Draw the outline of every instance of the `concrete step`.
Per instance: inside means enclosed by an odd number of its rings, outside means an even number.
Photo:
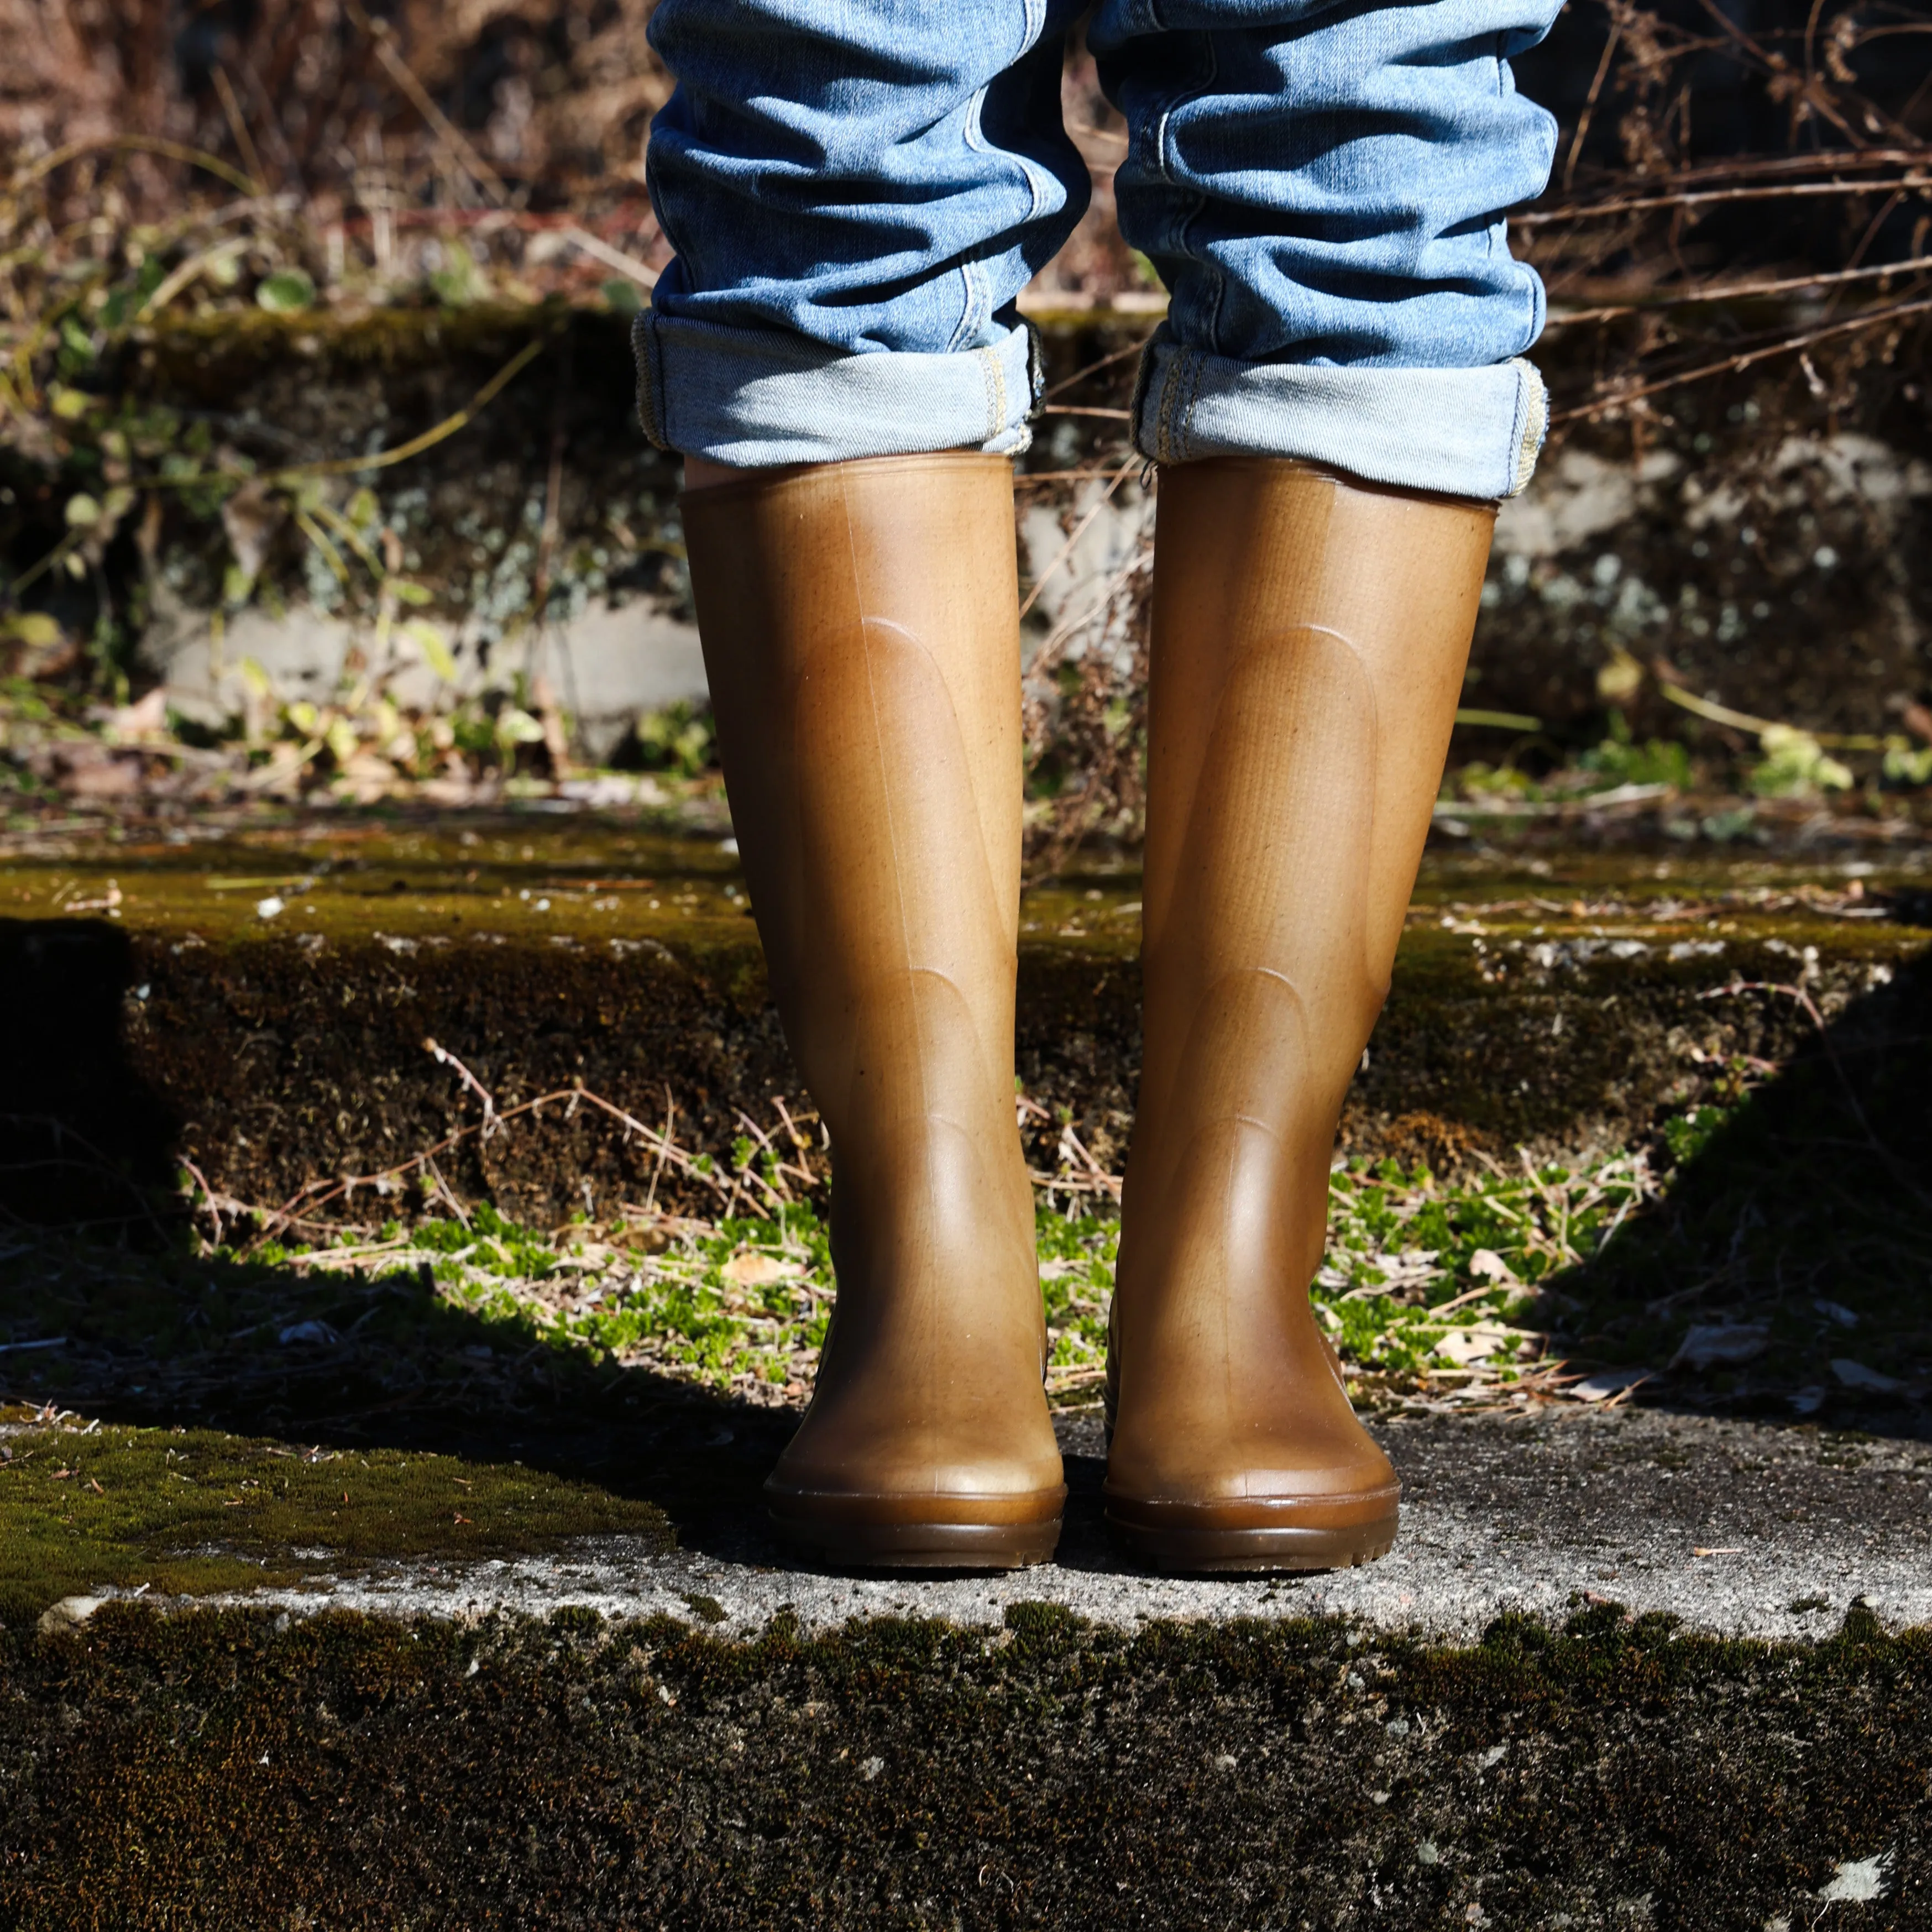
[[[1629,1408],[1468,1418],[1391,1414],[1376,1425],[1403,1480],[1402,1528],[1395,1551],[1376,1563],[1339,1572],[1256,1578],[1164,1577],[1133,1562],[1114,1542],[1101,1517],[1106,1446],[1096,1411],[1062,1412],[1058,1424],[1071,1494],[1063,1542],[1052,1563],[1003,1576],[844,1574],[800,1557],[770,1531],[758,1486],[796,1414],[748,1416],[705,1406],[614,1433],[636,1456],[620,1473],[607,1446],[590,1490],[558,1486],[578,1461],[550,1439],[523,1438],[543,1510],[493,1520],[490,1470],[501,1486],[505,1459],[406,1450],[325,1456],[316,1486],[358,1491],[413,1456],[420,1482],[440,1481],[449,1506],[428,1534],[382,1491],[388,1530],[351,1517],[348,1548],[302,1556],[273,1526],[257,1538],[268,1581],[208,1575],[187,1588],[158,1541],[130,1556],[119,1581],[92,1577],[34,1612],[50,1632],[74,1620],[80,1606],[130,1597],[177,1610],[206,1602],[312,1616],[326,1608],[392,1617],[544,1616],[575,1606],[615,1621],[694,1616],[722,1637],[751,1639],[783,1618],[816,1635],[863,1618],[906,1617],[998,1629],[1016,1605],[1049,1603],[1096,1626],[1132,1630],[1149,1622],[1331,1618],[1417,1640],[1468,1645],[1508,1615],[1556,1624],[1593,1605],[1667,1616],[1687,1633],[1788,1642],[1816,1641],[1862,1604],[1894,1628],[1932,1626],[1932,1444],[1925,1441]],[[15,1455],[110,1474],[109,1457],[146,1439],[127,1431],[78,1440],[73,1421],[36,1425],[29,1411],[0,1436]],[[212,1449],[182,1436],[175,1466],[195,1474]],[[587,1530],[585,1515],[600,1507],[632,1522]],[[124,1568],[120,1546],[98,1560]]]
[[[0,1000],[26,1022],[0,1069],[0,1114],[59,1121],[71,1137],[64,1169],[37,1169],[16,1206],[127,1213],[116,1182],[86,1172],[81,1142],[142,1180],[166,1182],[187,1159],[218,1193],[269,1208],[320,1180],[375,1174],[457,1135],[441,1165],[454,1187],[534,1221],[659,1188],[681,1199],[686,1180],[596,1110],[483,1139],[478,1093],[426,1040],[455,1055],[500,1111],[580,1084],[716,1161],[778,1094],[805,1103],[765,993],[763,962],[722,819],[706,826],[532,813],[450,824],[344,815],[138,831],[112,842],[56,829],[0,839]],[[1514,1162],[1518,1146],[1562,1154],[1645,1142],[1665,1119],[1724,1097],[1743,1067],[1783,1065],[1825,1021],[1858,1037],[1913,1033],[1929,910],[1924,845],[1823,850],[1740,862],[1724,855],[1448,841],[1426,860],[1387,1006],[1347,1104],[1343,1151],[1454,1168],[1479,1156]],[[1066,1121],[1102,1168],[1120,1167],[1138,1065],[1137,874],[1104,862],[1028,894],[1022,916],[1018,1064],[1046,1167]]]
[[[567,1500],[554,1470],[410,1450],[411,1480],[452,1519],[440,1547],[284,1548],[234,1530],[273,1582],[184,1593],[179,1551],[160,1589],[124,1575],[0,1629],[0,1918],[24,1928],[150,1922],[192,1900],[200,1924],[1120,1926],[1724,1925],[1812,1923],[1833,1903],[1900,1927],[1924,1923],[1932,1844],[1930,1453],[1913,1444],[1622,1412],[1529,1422],[1394,1420],[1382,1432],[1408,1484],[1404,1535],[1391,1558],[1342,1576],[1201,1582],[1142,1575],[1110,1549],[1097,1516],[1100,1445],[1091,1416],[1062,1419],[1073,1492],[1060,1560],[1016,1578],[857,1578],[801,1569],[766,1536],[752,1488],[783,1423],[697,1406],[599,1444],[611,1511],[664,1494],[678,1542],[640,1519],[622,1534],[544,1538],[509,1517],[524,1486],[560,1524],[586,1507],[581,1463]],[[16,1415],[0,1432],[0,1527],[56,1484],[68,1524],[108,1511],[140,1452],[174,1454],[168,1491],[233,1489],[238,1526],[272,1509],[364,1497],[412,1524],[392,1452],[278,1444]],[[494,1557],[449,1550],[472,1534]]]

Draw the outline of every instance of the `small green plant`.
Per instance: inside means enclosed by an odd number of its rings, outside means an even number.
[[[442,244],[442,264],[430,273],[428,280],[438,301],[447,308],[462,308],[481,299],[488,292],[487,284],[473,254],[461,242]]]
[[[1894,735],[1886,738],[1882,769],[1884,778],[1888,783],[1916,788],[1932,784],[1932,744],[1915,748],[1904,736]]]
[[[317,291],[313,278],[302,268],[291,267],[277,270],[262,278],[256,289],[256,299],[260,307],[272,314],[298,313],[311,308],[316,303]]]
[[[810,1385],[836,1291],[827,1229],[811,1203],[787,1201],[762,1212],[663,1223],[666,1239],[640,1250],[619,1232],[586,1227],[544,1236],[479,1208],[464,1222],[439,1219],[385,1230],[378,1270],[400,1279],[428,1270],[442,1300],[504,1331],[506,1349],[544,1341],[750,1394],[760,1388],[796,1398]],[[1358,1369],[1409,1380],[1445,1378],[1471,1389],[1517,1383],[1534,1371],[1544,1345],[1540,1330],[1525,1325],[1549,1276],[1593,1258],[1630,1210],[1656,1191],[1642,1156],[1620,1156],[1574,1169],[1550,1164],[1453,1184],[1393,1163],[1350,1162],[1330,1178],[1329,1247],[1312,1292],[1318,1317],[1344,1358]],[[1063,1212],[1043,1198],[1036,1210],[1036,1245],[1049,1343],[1048,1388],[1058,1397],[1091,1393],[1102,1380],[1120,1223],[1112,1207],[1076,1200]],[[275,1255],[277,1263],[326,1271],[337,1266],[328,1247]],[[1706,1108],[1682,1131],[1714,1131],[1724,1113]],[[758,1152],[747,1139],[736,1152],[737,1171],[752,1175]],[[364,1246],[352,1250],[364,1268],[373,1257]]]
[[[1613,709],[1608,713],[1608,735],[1594,749],[1584,754],[1578,761],[1580,766],[1614,784],[1663,784],[1679,791],[1689,789],[1692,776],[1688,748],[1678,741],[1652,737],[1640,745],[1634,741],[1627,718],[1622,710]]]
[[[1705,1104],[1665,1122],[1663,1136],[1673,1162],[1681,1166],[1699,1156],[1730,1118],[1729,1109]]]
[[[1537,1359],[1544,1338],[1523,1323],[1537,1306],[1541,1284],[1552,1274],[1593,1258],[1628,1214],[1656,1191],[1642,1156],[1622,1155],[1574,1168],[1524,1163],[1519,1172],[1493,1166],[1484,1178],[1457,1184],[1438,1180],[1426,1168],[1353,1160],[1330,1177],[1328,1253],[1312,1291],[1318,1313],[1343,1360],[1401,1378],[1448,1376],[1477,1384],[1519,1382]]]
[[[1748,782],[1753,793],[1764,797],[1808,797],[1826,790],[1848,789],[1854,783],[1852,772],[1843,763],[1828,755],[1813,734],[1788,725],[1768,726],[1760,736],[1763,758],[1750,772]]]
[[[684,778],[694,778],[716,762],[715,730],[709,713],[702,713],[687,701],[680,700],[667,707],[640,716],[634,727],[634,736],[646,768],[669,771]]]
[[[1455,787],[1466,798],[1473,800],[1499,800],[1511,801],[1539,801],[1544,794],[1544,787],[1511,764],[1494,766],[1478,759],[1463,766],[1456,774]]]

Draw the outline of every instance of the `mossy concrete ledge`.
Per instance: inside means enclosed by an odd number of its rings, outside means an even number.
[[[142,1926],[352,1928],[1715,1928],[1932,1922],[1932,1457],[1921,1444],[1635,1413],[1384,1425],[1409,1490],[1396,1556],[1346,1575],[1276,1580],[1161,1580],[1123,1568],[1098,1522],[1099,1430],[1091,1416],[1061,1418],[1074,1493],[1060,1562],[1013,1578],[854,1578],[801,1568],[765,1536],[752,1485],[784,1420],[692,1409],[607,1483],[563,1489],[520,1466],[26,1420],[0,1444],[0,1551],[15,1550],[26,1486],[58,1496],[35,1520],[67,1519],[66,1582],[116,1562],[116,1582],[0,1624],[0,1923],[27,1932]],[[132,1509],[114,1496],[171,1449],[196,1496]],[[676,1502],[704,1464],[731,1505],[696,1519]],[[656,1490],[684,1520],[674,1548],[639,1497]]]
[[[889,1619],[813,1637],[780,1617],[748,1643],[718,1638],[692,1616],[610,1623],[586,1611],[465,1623],[105,1610],[80,1631],[0,1639],[0,1919],[22,1932],[176,1924],[226,1928],[1699,1928],[1836,1924],[1923,1927],[1931,1912],[1932,1637],[1889,1633],[1862,1608],[1815,1646],[1725,1642],[1591,1605],[1557,1628],[1504,1617],[1473,1647],[1448,1649],[1322,1621],[1099,1629],[1048,1604],[1018,1604],[992,1632]]]
[[[1565,1408],[1460,1418],[1411,1412],[1374,1422],[1405,1483],[1402,1535],[1390,1556],[1356,1570],[1258,1578],[1166,1577],[1141,1568],[1115,1546],[1100,1513],[1106,1449],[1096,1410],[1062,1411],[1057,1419],[1071,1492],[1062,1544],[1051,1564],[1006,1575],[900,1576],[830,1570],[779,1543],[766,1522],[759,1486],[796,1414],[694,1402],[666,1410],[645,1427],[612,1420],[593,1441],[541,1441],[530,1459],[376,1446],[304,1447],[213,1432],[22,1421],[0,1424],[0,1615],[52,1627],[118,1598],[392,1616],[543,1615],[574,1606],[615,1618],[703,1610],[722,1635],[748,1636],[780,1617],[815,1633],[882,1615],[994,1624],[1017,1603],[1047,1600],[1097,1625],[1330,1615],[1437,1642],[1470,1642],[1500,1614],[1558,1620],[1584,1604],[1607,1600],[1714,1636],[1808,1640],[1859,1603],[1898,1628],[1932,1624],[1932,1448],[1919,1440],[1641,1410]]]
[[[212,839],[90,843],[38,837],[0,856],[0,1000],[25,1024],[0,1070],[0,1113],[58,1121],[79,1143],[39,1149],[28,1210],[73,1206],[88,1148],[144,1180],[170,1181],[184,1156],[219,1193],[271,1207],[319,1178],[379,1174],[480,1118],[476,1090],[424,1047],[432,1039],[456,1056],[502,1107],[582,1083],[717,1159],[778,1094],[803,1100],[766,994],[763,962],[728,840],[528,816],[461,830],[325,819]],[[1402,944],[1390,998],[1348,1103],[1343,1149],[1451,1168],[1482,1154],[1513,1160],[1517,1145],[1566,1151],[1642,1142],[1666,1115],[1724,1096],[1739,1066],[1782,1064],[1826,1019],[1857,1009],[1852,1030],[1910,1032],[1920,1006],[1924,895],[1907,865],[1894,880],[1828,862],[1698,868],[1665,858],[1574,854],[1550,859],[1432,857]],[[1116,1172],[1124,1156],[1138,1068],[1138,878],[1117,868],[1029,892],[1023,912],[1018,1053],[1040,1164],[1050,1168],[1063,1124]],[[452,1185],[532,1222],[682,1186],[640,1140],[587,1112],[464,1142],[442,1164]]]

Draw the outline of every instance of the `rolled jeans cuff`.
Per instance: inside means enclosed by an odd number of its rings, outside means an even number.
[[[938,353],[881,350],[856,354],[830,349],[788,332],[746,329],[667,317],[646,309],[633,322],[639,421],[656,446],[731,466],[750,468],[971,448],[994,454],[1019,454],[1030,444],[1029,422],[1041,385],[1039,352],[1030,328],[1016,325],[988,347]]]
[[[1244,362],[1185,347],[1157,332],[1143,357],[1133,406],[1135,441],[1142,454],[1166,464],[1228,454],[1275,456],[1319,464],[1370,482],[1481,500],[1514,496],[1528,483],[1548,426],[1547,393],[1537,369],[1522,358],[1478,368],[1342,367]]]

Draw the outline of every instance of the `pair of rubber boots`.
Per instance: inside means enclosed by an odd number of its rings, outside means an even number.
[[[792,1538],[842,1564],[1010,1568],[1046,1559],[1058,1538],[1065,1486],[1043,1388],[1046,1346],[1030,1181],[1016,1125],[1012,1052],[1022,808],[1020,662],[1010,465],[1003,458],[956,452],[848,463],[718,483],[686,496],[684,525],[735,830],[784,1032],[831,1140],[836,1306],[809,1409],[766,1490],[773,1519]],[[1226,458],[1164,469],[1159,479],[1144,897],[1144,1058],[1110,1334],[1107,1519],[1143,1559],[1185,1571],[1335,1568],[1382,1555],[1396,1534],[1399,1487],[1392,1466],[1355,1418],[1306,1292],[1322,1254],[1331,1149],[1342,1100],[1383,999],[1447,750],[1491,535],[1492,507],[1375,489],[1282,460]]]

